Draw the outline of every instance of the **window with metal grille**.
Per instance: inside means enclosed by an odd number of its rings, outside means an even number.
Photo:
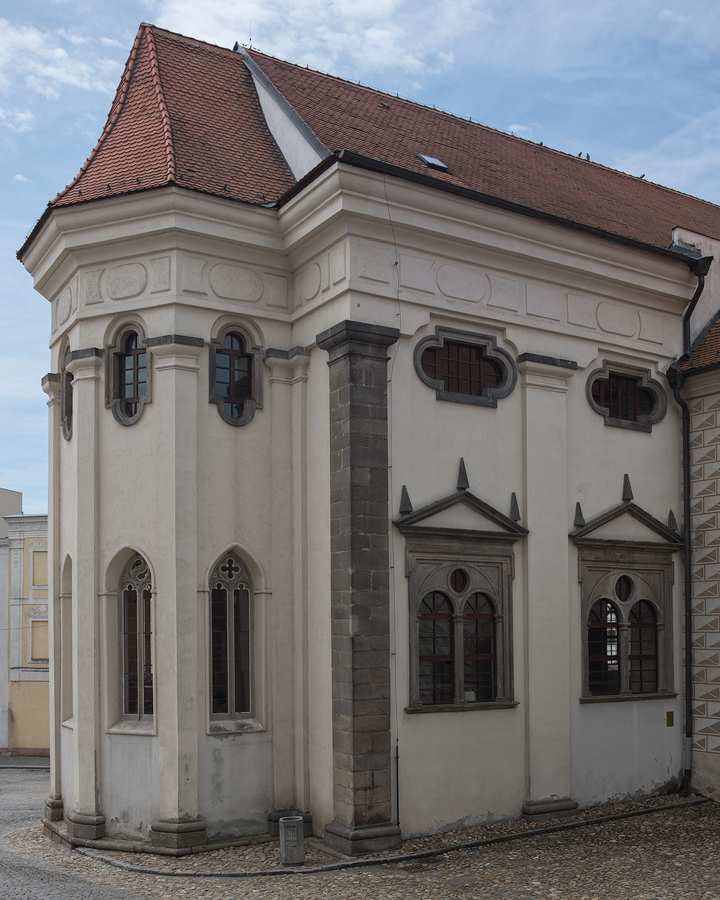
[[[589,692],[594,695],[617,694],[620,690],[619,641],[618,614],[614,604],[606,600],[600,600],[592,605],[589,617],[587,638],[588,648]]]
[[[418,617],[419,625],[419,667],[420,703],[427,705],[452,703],[454,698],[455,649],[454,644],[452,605],[442,593],[435,591],[425,597],[421,603]]]
[[[429,378],[442,383],[443,390],[449,393],[479,396],[486,394],[490,388],[495,388],[502,382],[503,372],[499,363],[489,358],[482,347],[449,341],[445,341],[442,347],[424,349],[421,358],[421,366]]]
[[[492,601],[485,595],[478,593],[466,600],[463,617],[463,653],[464,675],[464,697],[467,702],[484,701],[493,701],[496,696],[496,657],[495,634],[495,611]]]
[[[239,558],[233,554],[227,554],[213,569],[210,582],[210,715],[212,719],[231,718],[251,712],[251,587],[249,575]]]
[[[651,693],[658,691],[658,658],[657,617],[654,609],[648,601],[641,600],[632,607],[629,618],[629,688],[632,693]]]
[[[124,571],[120,585],[122,624],[123,694],[123,715],[139,718],[152,716],[154,711],[153,618],[152,589],[149,569],[143,557],[136,556],[129,563]]]
[[[437,325],[434,335],[425,337],[417,344],[414,354],[414,364],[419,377],[427,385],[435,390],[437,399],[495,408],[498,400],[509,395],[514,388],[517,377],[517,368],[511,355],[497,346],[496,337]]]
[[[614,373],[610,373],[609,378],[595,380],[592,385],[592,395],[598,405],[608,409],[611,418],[629,422],[638,422],[642,416],[648,416],[652,414],[655,404],[655,399],[651,391],[641,386],[639,379],[634,377]]]
[[[592,371],[587,382],[587,396],[591,406],[596,412],[604,417],[606,425],[648,432],[652,431],[652,425],[658,423],[664,417],[667,406],[666,395],[660,384],[651,378],[649,370],[625,364],[615,363],[606,360],[602,369]]]

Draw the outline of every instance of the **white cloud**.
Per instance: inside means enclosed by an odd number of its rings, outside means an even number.
[[[31,181],[32,180],[26,177],[21,174],[17,174],[13,177],[13,181],[17,182],[26,183],[30,183]]]
[[[118,61],[95,55],[94,47],[88,47],[81,36],[61,29],[58,33],[44,32],[33,26],[16,25],[0,17],[0,44],[4,48],[0,58],[0,91],[17,93],[21,88],[21,83],[31,92],[53,99],[58,97],[62,88],[69,87],[92,91],[111,92],[115,89],[118,76]],[[61,45],[66,42],[71,52]]]
[[[694,119],[675,132],[666,136],[651,147],[618,157],[614,164],[623,171],[636,175],[645,175],[648,180],[706,198],[720,196],[720,106]]]
[[[26,110],[8,109],[0,108],[0,127],[4,127],[14,132],[21,133],[29,131],[33,128],[34,120],[34,116],[32,112]]]
[[[532,126],[515,123],[508,126],[507,131],[515,135],[523,137],[528,137],[532,134],[534,130]]]

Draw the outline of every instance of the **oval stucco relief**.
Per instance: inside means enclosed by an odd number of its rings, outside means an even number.
[[[110,270],[105,281],[105,286],[109,297],[114,300],[120,300],[135,297],[142,293],[146,286],[148,278],[145,266],[139,263],[132,263],[117,266]]]
[[[263,283],[260,277],[253,271],[243,267],[224,264],[217,264],[210,270],[209,277],[210,286],[217,296],[226,299],[255,303],[263,296]]]

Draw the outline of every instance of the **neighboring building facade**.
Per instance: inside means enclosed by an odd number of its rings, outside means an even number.
[[[28,755],[47,755],[49,751],[48,673],[49,669],[47,516],[26,516],[21,514],[22,494],[0,488],[0,615],[6,624],[0,648],[0,751]]]
[[[64,819],[69,840],[132,837],[177,853],[212,839],[267,829],[283,810],[300,809],[329,845],[351,855],[399,845],[402,837],[510,816],[542,814],[673,787],[683,768],[681,411],[663,373],[683,352],[683,313],[697,288],[697,261],[718,254],[720,209],[629,176],[251,51],[238,54],[142,25],[103,135],[77,179],[52,202],[19,255],[52,305],[51,372],[44,381],[50,405],[50,567],[52,820]],[[720,304],[720,281],[711,267],[691,323],[694,336]]]

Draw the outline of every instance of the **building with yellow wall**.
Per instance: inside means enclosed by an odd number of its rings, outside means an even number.
[[[45,755],[49,749],[48,676],[49,657],[48,612],[47,515],[21,515],[21,493],[0,489],[0,621],[7,623],[0,633],[3,637],[0,652],[0,749],[22,754]]]

